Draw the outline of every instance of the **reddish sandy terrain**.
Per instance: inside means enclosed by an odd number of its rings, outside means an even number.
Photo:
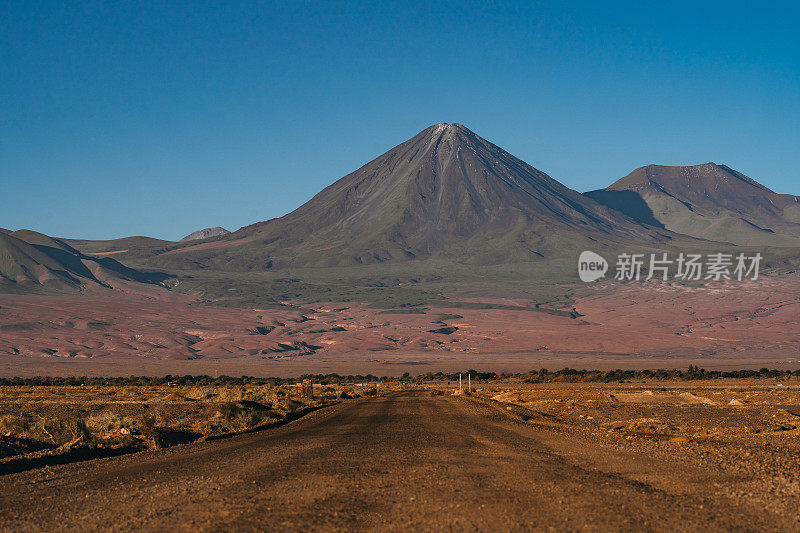
[[[800,278],[794,276],[695,288],[663,283],[595,286],[573,305],[582,316],[574,318],[532,310],[426,308],[422,314],[389,312],[354,303],[327,303],[313,305],[315,312],[303,314],[294,310],[234,309],[196,304],[191,297],[161,289],[136,292],[98,291],[78,296],[0,295],[0,375],[134,373],[230,373],[256,375],[291,375],[305,372],[374,373],[379,375],[462,369],[525,371],[541,367],[616,368],[685,366],[692,362],[709,368],[742,367],[800,367],[800,340],[796,335],[800,305]],[[530,305],[526,300],[482,300],[494,304]]]

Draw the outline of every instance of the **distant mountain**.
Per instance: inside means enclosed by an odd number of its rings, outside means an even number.
[[[640,222],[699,238],[745,245],[796,246],[800,243],[800,197],[786,194],[778,194],[748,177],[726,166],[709,163],[693,166],[667,166],[651,165],[639,168],[605,189],[588,192],[586,196],[622,212]]]
[[[134,281],[144,283],[159,283],[168,277],[164,274],[144,272],[126,267],[117,261],[107,257],[92,257],[83,254],[62,240],[52,238],[40,233],[28,230],[19,230],[8,234],[0,233],[0,291],[26,291],[47,288],[60,290],[69,289],[77,289],[88,284],[111,287],[118,281]]]
[[[207,228],[200,230],[194,232],[180,239],[180,242],[197,240],[226,235],[230,234],[231,232],[221,227],[214,227],[212,228]]]
[[[12,232],[13,231],[8,229],[2,228],[0,228],[0,234],[8,234]]]
[[[459,124],[439,124],[428,128],[324,189],[301,207],[283,217],[245,227],[213,242],[190,244],[155,252],[148,261],[163,268],[213,268],[229,270],[261,270],[284,266],[339,266],[434,257],[479,264],[528,261],[555,254],[560,256],[598,242],[637,240],[652,243],[668,238],[664,232],[645,227],[570,189]]]

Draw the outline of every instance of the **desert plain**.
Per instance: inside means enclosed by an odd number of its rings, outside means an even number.
[[[5,376],[70,375],[190,374],[272,376],[331,373],[389,375],[473,369],[482,371],[521,372],[542,368],[685,368],[689,363],[711,369],[754,368],[796,368],[800,363],[800,340],[795,319],[800,311],[800,275],[766,275],[755,281],[707,282],[696,286],[660,281],[555,287],[570,298],[543,303],[527,298],[468,297],[457,295],[428,304],[398,307],[355,301],[323,302],[285,301],[277,308],[231,307],[161,287],[137,287],[113,291],[92,291],[79,295],[0,295],[0,373]]]

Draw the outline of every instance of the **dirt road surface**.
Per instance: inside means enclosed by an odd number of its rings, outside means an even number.
[[[732,497],[748,480],[718,472],[693,469],[676,458],[673,462],[588,445],[576,439],[521,423],[497,406],[469,398],[413,391],[345,402],[315,412],[281,428],[226,439],[18,473],[0,477],[0,529],[7,531],[62,530],[475,530],[494,531],[553,530],[706,530],[796,530],[798,523],[748,501]]]

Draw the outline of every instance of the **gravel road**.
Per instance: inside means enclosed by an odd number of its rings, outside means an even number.
[[[410,391],[377,398],[348,401],[315,412],[281,428],[220,440],[30,471],[0,477],[0,529],[7,531],[59,530],[454,530],[514,531],[531,530],[791,530],[798,525],[745,500],[729,497],[750,481],[719,472],[691,469],[677,457],[671,461],[608,449],[517,421],[501,407],[469,398]]]

